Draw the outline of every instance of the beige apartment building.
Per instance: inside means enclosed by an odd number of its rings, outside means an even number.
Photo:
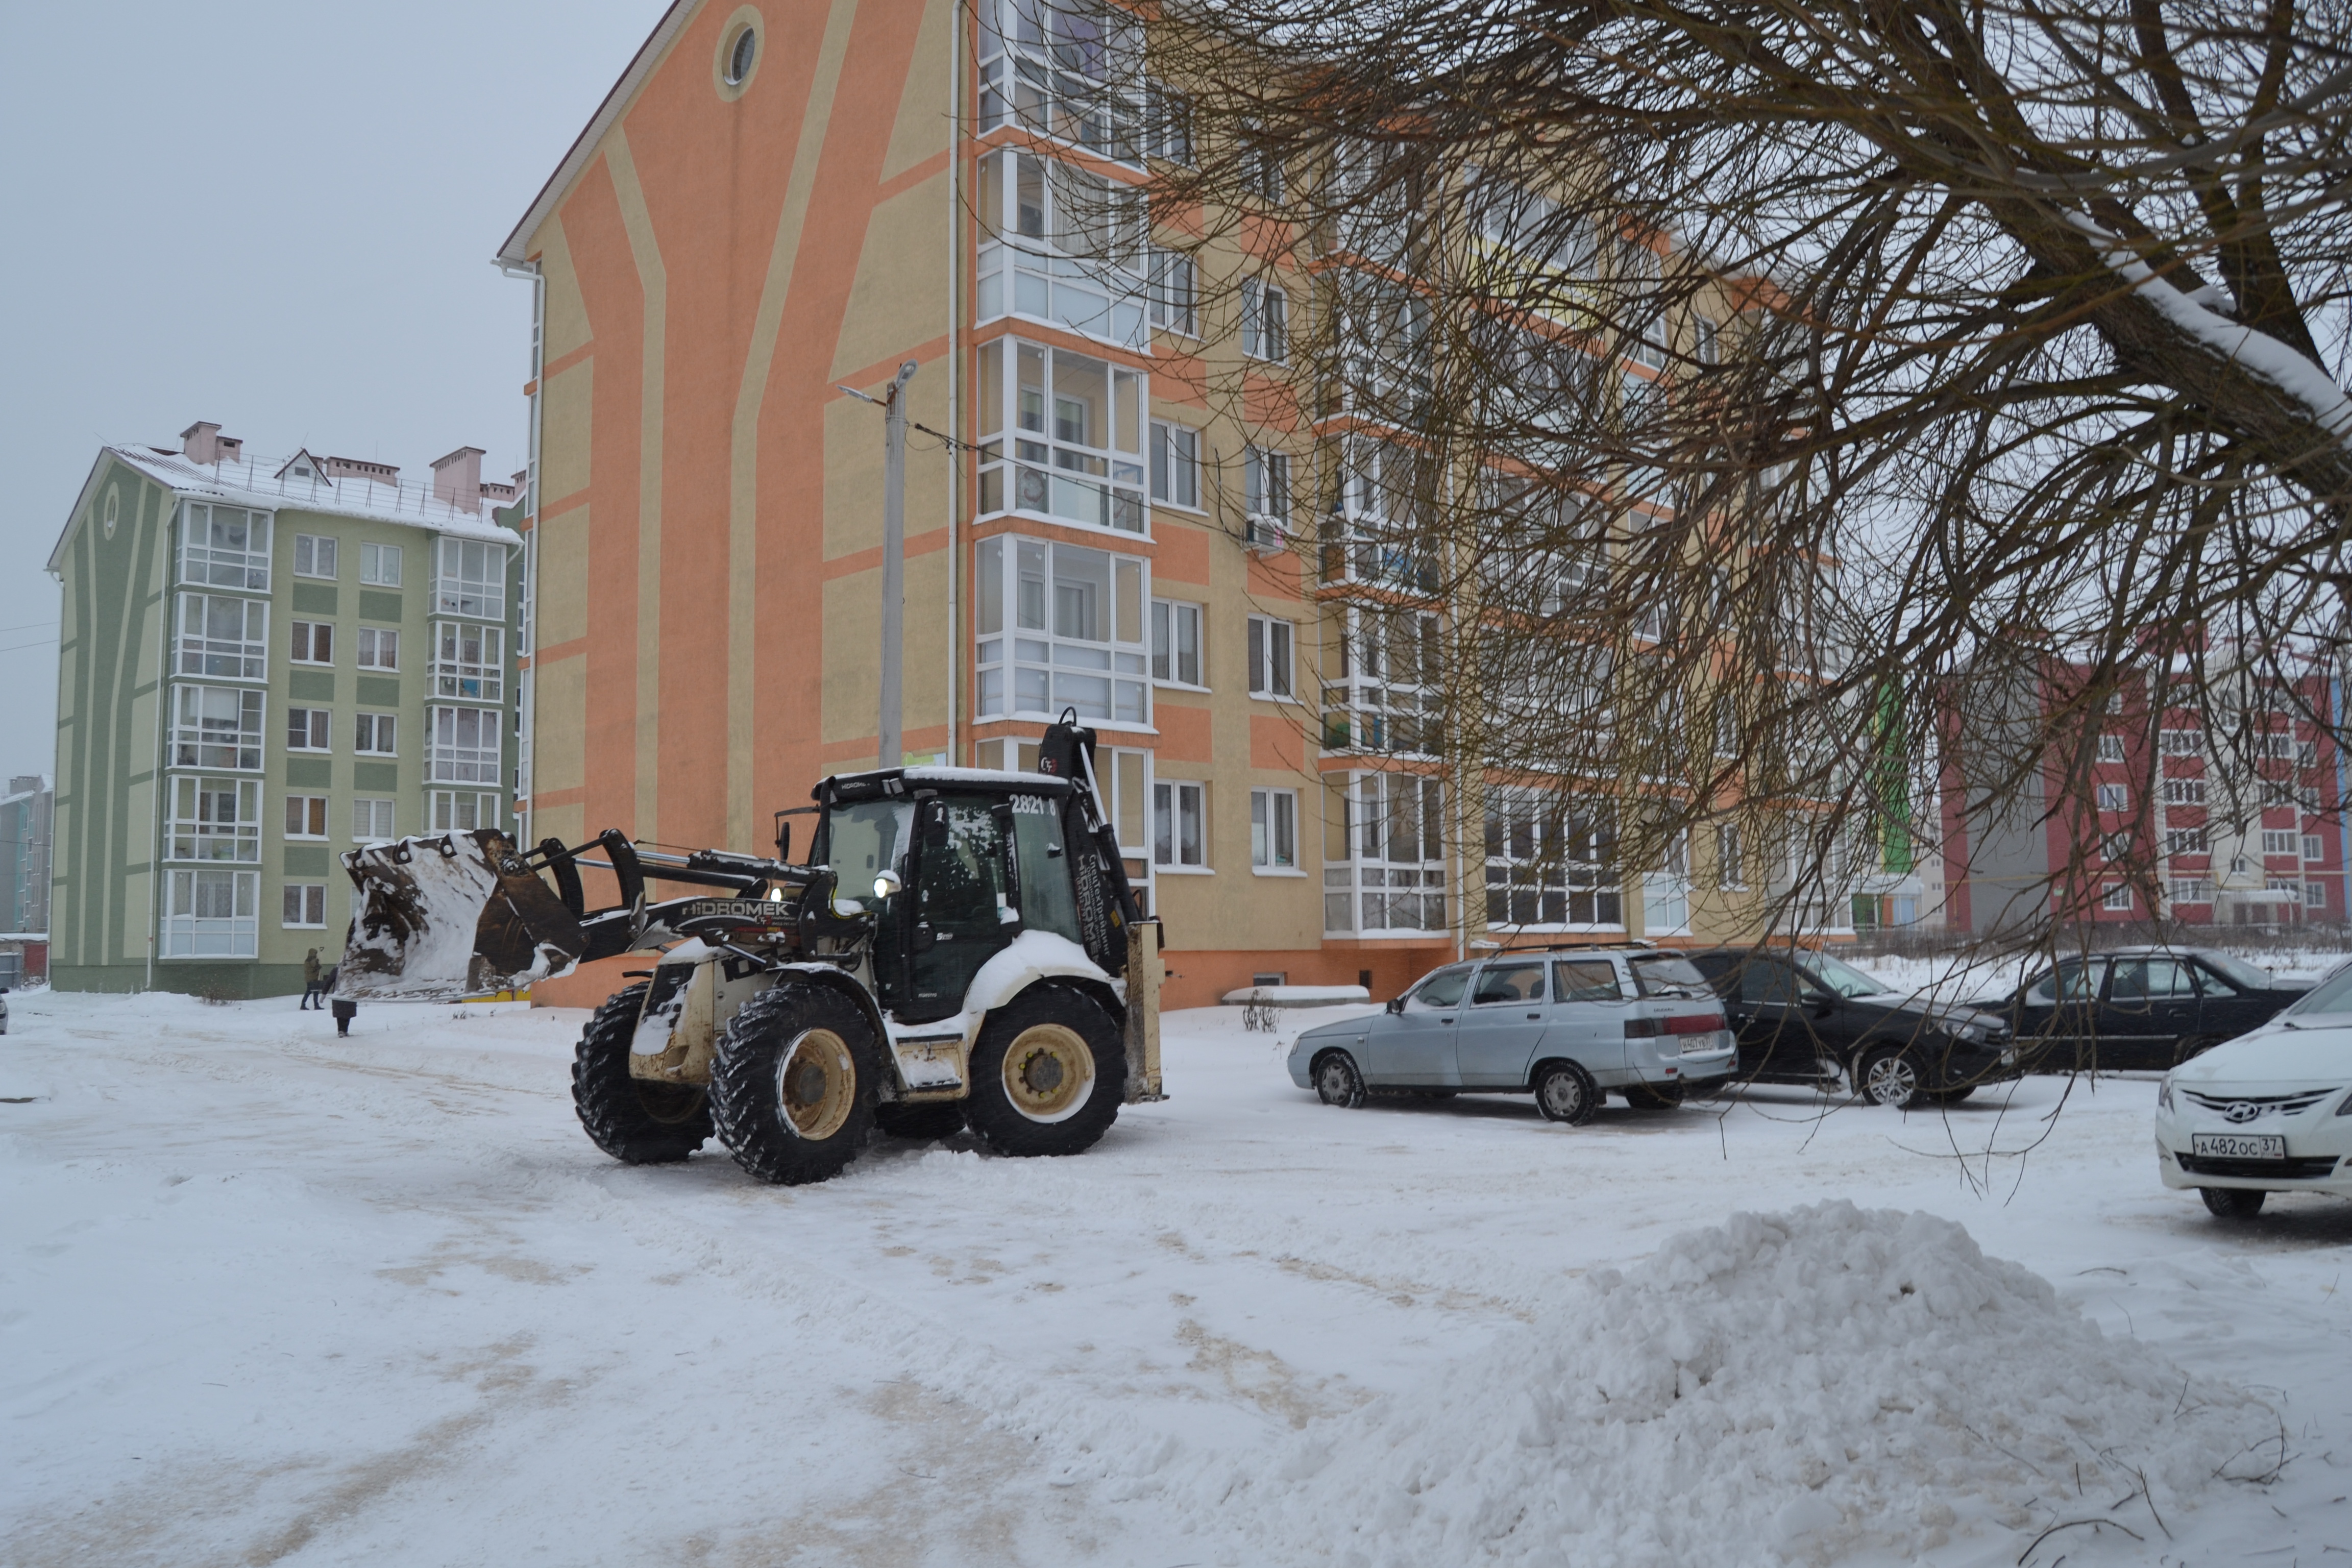
[[[1433,666],[1341,655],[1361,593],[1407,590],[1376,552],[1349,546],[1350,482],[1308,496],[1318,432],[1285,384],[1285,335],[1313,284],[1280,256],[1245,291],[1214,286],[1243,264],[1238,249],[1125,196],[1161,161],[1193,156],[1118,8],[957,1],[681,0],[666,13],[499,252],[500,264],[537,278],[532,478],[526,501],[536,608],[528,633],[521,805],[527,833],[574,840],[611,826],[663,844],[758,848],[824,773],[919,760],[1022,768],[1044,726],[1067,709],[1100,731],[1108,805],[1149,910],[1165,921],[1171,1005],[1200,1005],[1250,983],[1362,984],[1385,997],[1432,964],[1494,942],[1706,939],[1747,925],[1748,905],[1694,887],[1690,856],[1640,875],[1613,866],[1604,802],[1570,814],[1566,846],[1476,827],[1485,784],[1466,760],[1416,749]],[[905,756],[877,756],[884,421],[866,400],[914,361],[906,487]],[[599,997],[618,981],[600,972],[545,987],[553,1001]],[[1148,243],[1098,244],[1104,222],[1148,225]]]

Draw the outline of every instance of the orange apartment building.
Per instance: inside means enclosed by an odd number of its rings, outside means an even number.
[[[1133,60],[1122,11],[1059,5],[1040,26],[1026,1],[678,0],[659,22],[500,251],[501,264],[537,278],[526,738],[520,801],[530,836],[577,839],[609,826],[659,843],[757,849],[824,774],[902,761],[877,758],[883,436],[881,412],[842,388],[879,394],[902,362],[915,361],[906,477],[905,760],[1018,768],[1050,719],[1071,707],[1101,732],[1108,802],[1149,910],[1165,921],[1169,1005],[1200,1005],[1254,981],[1367,984],[1379,998],[1484,939],[1486,866],[1473,835],[1441,832],[1442,763],[1326,742],[1329,704],[1411,711],[1412,673],[1339,668],[1335,635],[1349,612],[1323,601],[1310,552],[1293,547],[1279,450],[1306,439],[1278,395],[1249,400],[1255,429],[1204,388],[1243,383],[1244,357],[1280,361],[1280,306],[1253,300],[1251,321],[1207,321],[1196,276],[1230,276],[1242,258],[1166,226],[1120,199],[1161,155],[1188,156],[1169,119],[1147,114],[1148,63],[1107,100],[1100,80]],[[1707,934],[1685,867],[1619,888],[1597,867],[1561,872],[1528,941]],[[1071,235],[1132,219],[1138,242],[1083,252]],[[592,973],[543,988],[557,1002],[599,998],[618,981]]]

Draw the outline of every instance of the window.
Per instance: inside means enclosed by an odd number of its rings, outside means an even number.
[[[1693,318],[1695,356],[1702,365],[1713,365],[1719,363],[1718,325],[1714,320],[1704,315],[1697,315]]]
[[[1143,124],[1143,150],[1147,155],[1188,167],[1193,164],[1192,107],[1189,98],[1157,80],[1146,83]]]
[[[2315,740],[2303,740],[2295,742],[2295,763],[2298,767],[2308,769],[2318,765],[2317,746]]]
[[[1591,221],[1580,216],[1562,216],[1558,204],[1547,197],[1492,176],[1478,178],[1473,171],[1473,184],[1466,197],[1476,236],[1489,246],[1507,247],[1537,267],[1579,279],[1591,279],[1598,272],[1598,231]]]
[[[2210,880],[2202,878],[2175,878],[2169,879],[2168,886],[2168,900],[2175,905],[2192,904],[2210,904],[2212,900],[2212,891]]]
[[[395,837],[394,801],[383,798],[361,798],[352,802],[352,837],[354,841],[363,843],[385,841]]]
[[[2327,902],[2326,883],[2319,880],[2309,880],[2303,885],[2304,901],[2306,908],[2325,908]]]
[[[1278,363],[1286,360],[1287,329],[1287,296],[1279,286],[1265,279],[1248,279],[1242,282],[1242,335],[1244,354],[1255,359]]]
[[[982,540],[976,549],[977,718],[1030,715],[1049,719],[1073,707],[1081,718],[1142,726],[1150,721],[1145,562],[1081,546],[1003,535]]]
[[[2123,737],[2116,734],[2101,734],[2097,741],[2097,760],[2104,763],[2118,763],[2125,761],[2125,755]]]
[[[1323,749],[1434,755],[1442,752],[1442,695],[1436,689],[1440,674],[1437,618],[1421,613],[1352,608],[1336,622],[1336,659],[1327,658],[1321,695]]]
[[[1197,431],[1187,426],[1154,421],[1151,425],[1150,495],[1153,501],[1194,510],[1200,509],[1199,460],[1200,437]]]
[[[1139,24],[1126,11],[1094,0],[980,0],[978,63],[981,87],[979,124],[982,134],[1010,122],[1128,163],[1139,161],[1142,38]]]
[[[2322,836],[2314,834],[2305,834],[2301,837],[2301,858],[2307,861],[2319,861],[2325,859],[2325,847]]]
[[[1205,686],[1201,657],[1202,608],[1200,605],[1179,601],[1155,600],[1152,605],[1152,640],[1151,672],[1155,680],[1193,687]]]
[[[287,928],[322,928],[325,924],[325,885],[311,883],[288,883],[283,886],[282,925]]]
[[[394,545],[363,543],[361,547],[361,564],[360,580],[362,584],[396,588],[402,585],[402,547]]]
[[[2179,729],[2165,729],[2159,732],[2160,750],[2163,755],[2190,757],[2201,755],[2203,732],[2200,730]]]
[[[287,746],[289,751],[327,751],[331,749],[331,711],[324,709],[289,707],[287,712]]]
[[[427,710],[426,777],[430,783],[497,784],[500,778],[500,711],[469,708],[435,707]]]
[[[354,750],[361,755],[388,756],[396,754],[394,714],[364,713],[357,714]]]
[[[2129,885],[2118,883],[2108,887],[2102,897],[2101,909],[2111,911],[2129,911],[2133,906],[2132,893]]]
[[[262,726],[263,695],[259,690],[187,686],[174,688],[172,766],[255,771],[262,766]]]
[[[289,838],[325,838],[328,835],[328,799],[321,796],[291,795],[285,799],[285,837]]]
[[[1737,825],[1718,825],[1716,830],[1716,868],[1717,887],[1724,889],[1740,889],[1745,888],[1741,835]]]
[[[498,702],[502,697],[502,629],[497,626],[463,623],[441,623],[436,626],[436,650],[433,668],[436,696]]]
[[[2130,809],[2129,787],[2120,784],[2102,784],[2097,786],[2097,808],[2102,811],[2122,812]]]
[[[178,596],[179,617],[177,674],[236,679],[261,679],[267,676],[267,602],[216,595],[184,594]]]
[[[333,627],[331,624],[298,620],[291,622],[291,645],[289,658],[294,663],[332,664]]]
[[[976,266],[977,319],[986,321],[1013,312],[1139,350],[1147,346],[1146,326],[1152,280],[1141,189],[1034,153],[1004,149],[979,160],[973,205],[980,240]]]
[[[1424,479],[1433,477],[1410,450],[1397,445],[1352,437],[1342,447],[1333,515],[1325,525],[1319,568],[1324,580],[1360,582],[1412,592],[1433,592],[1438,585],[1436,561],[1422,546]]]
[[[270,514],[237,508],[192,501],[185,503],[182,524],[180,582],[191,585],[223,587],[266,593],[269,591]]]
[[[1146,377],[1091,356],[1003,338],[979,350],[981,513],[1015,510],[1066,521],[1139,533],[1145,531],[1143,428],[1147,397]]]
[[[1197,305],[1197,267],[1192,257],[1185,253],[1154,247],[1149,252],[1150,324],[1155,329],[1188,337],[1198,337]]]
[[[451,791],[428,792],[426,832],[470,832],[479,828],[498,828],[500,825],[499,796],[495,794]]]
[[[399,631],[394,628],[362,626],[356,633],[357,655],[356,662],[358,668],[394,671],[399,668]]]
[[[258,781],[184,776],[169,780],[170,814],[167,825],[167,859],[257,863],[260,858],[261,785]]]
[[[337,577],[338,541],[331,537],[298,534],[294,538],[294,554],[293,572],[296,576],[332,580]]]
[[[2289,734],[2273,732],[2262,736],[2263,745],[2260,755],[2272,759],[2285,759],[2294,754],[2294,739]]]
[[[2101,852],[2104,858],[2110,862],[2122,862],[2130,858],[2133,837],[2129,832],[2105,836],[2101,842]]]
[[[1558,961],[1553,966],[1556,999],[1566,1001],[1615,1001],[1622,999],[1624,993],[1613,964],[1605,959]]]
[[[2189,854],[2204,854],[2208,852],[2206,830],[2203,826],[2168,829],[2165,836],[2165,852],[2168,857]]]
[[[1252,867],[1263,870],[1288,870],[1297,868],[1297,792],[1279,789],[1257,789],[1251,791]]]
[[[1204,785],[1201,784],[1164,781],[1153,784],[1154,814],[1153,858],[1155,865],[1164,868],[1195,868],[1206,867],[1205,841]]]
[[[1441,784],[1436,778],[1414,774],[1366,773],[1353,775],[1326,774],[1325,881],[1325,927],[1328,932],[1445,931],[1447,923]]]
[[[162,958],[253,958],[257,952],[257,872],[194,868],[168,872],[167,900],[160,943]]]
[[[2261,795],[2263,807],[2294,807],[2307,813],[2315,812],[2317,808],[2315,795],[2297,788],[2294,781],[2279,779],[2263,779],[2262,783]]]
[[[737,36],[730,51],[724,79],[728,87],[740,86],[747,80],[756,61],[758,43],[756,28],[747,26]]]
[[[1486,922],[1491,927],[1622,925],[1623,910],[1615,862],[1614,818],[1609,809],[1540,791],[1496,789],[1488,792],[1485,815]]]
[[[1289,700],[1295,697],[1293,660],[1295,626],[1289,622],[1255,616],[1247,618],[1247,668],[1249,695],[1262,699]]]
[[[2164,804],[2168,806],[2200,806],[2206,804],[2206,781],[2200,778],[2166,778],[2162,784]]]
[[[2277,830],[2264,829],[2262,834],[2262,849],[2264,856],[2299,856],[2301,845],[2300,836],[2293,830]]]
[[[499,620],[504,618],[506,550],[504,545],[446,537],[436,542],[436,612]]]
[[[1251,446],[1244,448],[1244,491],[1245,542],[1252,545],[1280,545],[1287,536],[1291,512],[1290,455]]]

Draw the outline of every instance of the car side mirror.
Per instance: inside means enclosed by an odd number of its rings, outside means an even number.
[[[1385,1005],[1385,1010],[1388,1014],[1401,1016],[1405,1010],[1405,998],[1401,995],[1390,999]]]
[[[1835,997],[1815,992],[1808,1000],[1808,1009],[1814,1017],[1827,1017],[1838,1011],[1838,1002]]]

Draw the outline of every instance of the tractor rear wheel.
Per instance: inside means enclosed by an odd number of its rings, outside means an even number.
[[[998,1153],[1015,1156],[1073,1155],[1093,1145],[1114,1122],[1123,1097],[1126,1063],[1122,1044],[1109,1016],[1098,1004],[1077,990],[1041,984],[991,1013],[971,1055],[971,1091],[965,1104],[965,1117],[972,1130]]]
[[[877,1105],[875,1117],[877,1129],[886,1135],[920,1141],[945,1139],[963,1130],[965,1124],[964,1105],[954,1101],[935,1101],[912,1104],[886,1102]]]
[[[842,994],[824,985],[789,978],[758,995],[739,1011],[716,1041],[710,1094],[718,1132],[740,1166],[760,1180],[785,1185],[828,1180],[851,1163],[872,1126],[882,1065],[873,1028],[863,1010]]]
[[[642,982],[625,988],[597,1008],[584,1029],[575,1054],[572,1085],[576,1110],[585,1131],[600,1149],[625,1163],[644,1164],[683,1162],[710,1136],[714,1126],[705,1087],[635,1079],[629,1073],[631,1046],[647,984]]]

